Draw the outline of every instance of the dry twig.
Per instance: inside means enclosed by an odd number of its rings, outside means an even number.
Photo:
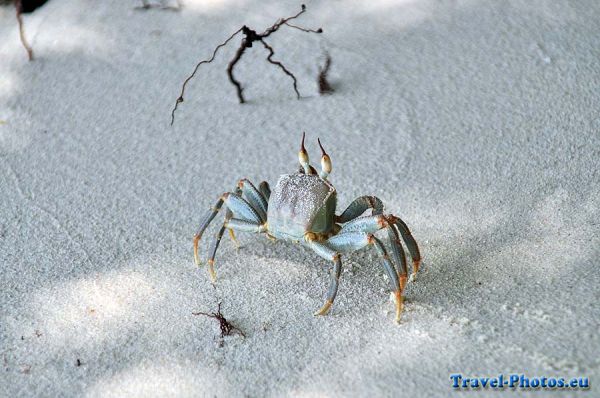
[[[220,330],[221,332],[219,346],[223,347],[223,340],[225,336],[229,336],[235,333],[237,333],[245,338],[245,334],[238,328],[233,325],[225,318],[221,312],[221,304],[219,301],[217,309],[217,312],[210,313],[200,312],[193,312],[192,315],[201,315],[213,318],[219,321],[220,325]]]
[[[191,75],[183,83],[180,95],[177,99],[171,115],[171,125],[174,123],[175,113],[180,103],[184,101],[184,95],[187,84],[195,75],[200,65],[207,63],[211,63],[219,50],[226,45],[240,32],[244,35],[240,45],[233,58],[228,65],[227,71],[229,80],[236,89],[237,96],[240,103],[245,103],[245,99],[243,95],[243,88],[241,84],[235,77],[233,73],[235,65],[239,62],[247,48],[251,48],[254,42],[260,42],[265,49],[269,52],[267,59],[268,62],[278,67],[293,80],[293,87],[298,99],[301,98],[297,88],[297,81],[295,76],[280,62],[273,59],[275,53],[272,47],[264,40],[279,29],[283,25],[306,32],[315,33],[323,33],[321,28],[315,30],[305,28],[290,24],[289,21],[297,18],[306,11],[306,6],[302,4],[300,12],[290,17],[280,19],[270,27],[260,34],[245,25],[232,34],[222,43],[215,48],[212,55],[209,59],[201,61],[196,65]]]
[[[32,49],[28,43],[25,36],[22,16],[23,10],[22,0],[15,0],[14,3],[16,11],[16,16],[19,28],[20,39],[23,45],[27,52],[29,61],[32,61],[34,58]]]

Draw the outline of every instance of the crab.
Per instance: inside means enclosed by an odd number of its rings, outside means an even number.
[[[329,287],[324,305],[313,315],[327,315],[336,297],[342,266],[342,256],[371,245],[378,253],[394,294],[396,307],[395,321],[400,322],[403,305],[403,291],[407,281],[407,263],[402,241],[406,246],[413,262],[412,279],[417,274],[421,258],[418,246],[405,222],[395,215],[383,213],[383,202],[375,196],[361,196],[354,200],[340,215],[336,215],[337,192],[328,178],[332,170],[331,160],[318,138],[318,143],[322,152],[320,173],[309,164],[309,157],[304,145],[305,137],[303,133],[299,156],[300,169],[295,173],[281,175],[273,191],[265,180],[256,187],[247,179],[241,179],[233,192],[225,192],[205,215],[193,240],[194,256],[197,266],[201,265],[198,253],[198,246],[203,234],[223,206],[226,212],[224,221],[211,247],[208,261],[208,269],[212,282],[216,281],[214,261],[224,231],[228,229],[232,239],[236,241],[234,231],[266,234],[269,239],[292,241],[312,249],[316,254],[332,263]],[[386,230],[392,248],[389,254],[381,240],[374,234],[380,230]],[[371,214],[363,215],[369,209]]]

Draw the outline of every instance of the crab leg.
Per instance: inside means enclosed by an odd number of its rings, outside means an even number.
[[[216,273],[214,270],[214,261],[223,233],[227,228],[237,245],[237,239],[236,241],[233,230],[244,232],[252,232],[261,233],[266,231],[267,227],[265,223],[261,224],[239,219],[233,219],[231,211],[228,209],[225,221],[219,231],[211,249],[210,256],[208,260],[208,268],[211,279],[214,283],[216,280]]]
[[[370,233],[358,232],[351,232],[337,235],[329,239],[326,243],[332,249],[344,253],[352,252],[360,249],[368,245],[373,245],[382,258],[382,264],[390,280],[391,288],[394,293],[396,300],[396,322],[399,322],[403,307],[403,301],[402,292],[404,287],[394,266],[389,257],[388,253],[380,240]]]
[[[271,192],[270,187],[267,181],[262,181],[259,185],[258,189],[266,200],[268,201],[270,197]]]
[[[239,243],[236,238],[234,231],[230,228],[228,228],[228,230],[230,237],[233,241],[238,249],[239,249]],[[225,217],[224,224],[230,219],[233,218],[233,214],[231,210],[227,208],[227,212]],[[242,196],[242,191],[238,186],[235,190],[235,194],[238,196]]]
[[[361,196],[353,201],[340,216],[337,217],[336,222],[345,223],[357,218],[368,209],[372,209],[372,215],[383,214],[383,204],[381,200],[374,196]],[[403,289],[405,285],[407,277],[406,256],[400,240],[397,231],[393,225],[388,225],[386,228],[387,232],[392,248],[391,252],[394,263],[398,265],[400,282]]]
[[[384,268],[388,275],[396,300],[396,310],[395,321],[399,323],[401,316],[403,308],[403,297],[402,295],[403,287],[399,281],[398,274],[389,259],[389,257],[383,245],[379,239],[372,235],[369,235],[369,243],[374,245],[376,249],[382,258]]]
[[[314,313],[315,316],[326,315],[333,303],[337,294],[342,265],[341,258],[341,254],[332,249],[325,244],[310,240],[306,242],[310,248],[317,254],[322,257],[333,262],[334,266],[331,272],[331,280],[325,303],[318,311]]]
[[[232,229],[227,227],[227,223],[233,216],[232,210],[227,209],[225,219],[220,229],[217,234],[212,246],[209,257],[208,261],[208,269],[212,282],[216,282],[216,274],[214,270],[214,260],[221,240],[225,230],[228,229],[231,237],[238,246],[238,243],[235,237],[234,233]]]
[[[398,217],[391,215],[374,215],[372,216],[366,216],[357,218],[345,224],[340,231],[340,234],[359,231],[364,232],[371,233],[383,228],[396,225],[407,247],[413,261],[413,276],[415,276],[418,271],[421,258],[419,250],[416,242],[405,223]]]
[[[266,224],[257,223],[245,220],[237,219],[234,218],[229,220],[225,224],[227,228],[230,228],[237,231],[244,232],[252,232],[259,233],[266,232],[267,228]]]
[[[232,235],[234,230],[246,232],[263,232],[267,229],[264,224],[256,224],[248,221],[236,219],[232,219],[233,214],[228,210],[224,223],[218,232],[215,240],[213,243],[210,253],[209,259],[207,260],[208,264],[208,269],[212,282],[216,282],[216,273],[214,269],[214,260],[221,240],[225,230],[228,229]]]
[[[413,271],[412,276],[415,277],[418,271],[421,260],[420,252],[417,244],[415,240],[407,226],[401,218],[394,217],[395,224],[401,234],[403,239],[407,246],[409,252],[411,256],[413,263]]]
[[[400,283],[401,290],[403,291],[406,284],[407,278],[407,270],[406,255],[401,243],[400,238],[397,231],[395,226],[388,226],[386,229],[388,233],[388,237],[392,248],[391,252],[394,263],[398,265],[398,276]]]
[[[208,265],[208,269],[212,283],[216,282],[216,274],[214,270],[214,259],[222,237],[226,228],[226,221],[220,229],[212,246],[209,258],[207,261]]]
[[[259,222],[260,224],[260,218],[256,212],[244,199],[239,196],[240,192],[237,188],[235,193],[231,193],[227,192],[222,195],[217,202],[205,215],[200,224],[199,230],[194,237],[193,244],[195,261],[198,266],[201,264],[198,252],[198,246],[204,232],[220,210],[224,203],[231,210],[233,214],[243,219]],[[235,236],[231,230],[230,233],[231,237],[235,242]]]
[[[238,182],[238,186],[241,190],[243,194],[247,199],[249,203],[252,207],[258,214],[260,216],[263,223],[267,220],[267,202],[262,193],[247,179],[242,179]]]
[[[354,219],[358,217],[364,213],[369,208],[373,209],[372,214],[381,214],[383,211],[383,205],[382,201],[378,198],[374,196],[361,196],[353,201],[344,211],[340,216],[337,216],[336,222],[341,223],[345,223]]]
[[[358,232],[371,233],[377,231],[386,227],[392,223],[386,218],[388,217],[381,214],[376,215],[359,217],[343,225],[339,233],[341,234],[349,232]]]
[[[227,207],[231,210],[235,217],[243,220],[250,221],[255,223],[262,224],[263,222],[260,216],[254,208],[244,199],[240,196],[233,194],[227,193],[223,195],[223,200]]]
[[[194,255],[195,261],[198,266],[200,265],[200,260],[198,254],[198,245],[203,233],[215,217],[221,208],[224,202],[224,198],[226,194],[225,194],[220,197],[215,206],[208,210],[201,222],[200,226],[198,231],[194,237],[193,243],[194,251]]]

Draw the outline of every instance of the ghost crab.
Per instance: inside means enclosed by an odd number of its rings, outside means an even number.
[[[381,257],[383,267],[388,276],[396,301],[396,323],[400,320],[403,304],[402,293],[407,280],[407,269],[406,258],[400,238],[404,241],[413,262],[413,277],[418,271],[421,257],[417,244],[406,224],[399,218],[391,214],[383,214],[383,202],[375,196],[362,196],[354,200],[340,215],[336,215],[336,190],[328,179],[332,166],[330,158],[318,139],[322,153],[320,174],[309,163],[309,157],[304,145],[305,134],[303,134],[299,155],[300,169],[295,173],[281,176],[272,192],[267,182],[261,182],[257,188],[247,179],[241,179],[234,191],[224,193],[213,207],[206,213],[194,238],[194,258],[199,266],[198,245],[203,233],[224,205],[226,209],[225,219],[210,250],[208,268],[212,281],[216,280],[213,261],[226,228],[235,242],[234,231],[264,233],[271,239],[287,240],[307,246],[320,256],[333,263],[330,286],[324,304],[314,315],[326,315],[336,298],[342,265],[342,254],[353,252],[367,246],[373,246]],[[391,245],[391,258],[381,241],[373,233],[386,229]],[[370,209],[371,215],[361,216]]]

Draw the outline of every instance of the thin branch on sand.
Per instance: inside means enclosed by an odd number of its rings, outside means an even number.
[[[180,103],[184,102],[184,95],[187,84],[195,75],[200,65],[212,62],[219,50],[230,42],[237,34],[241,32],[243,36],[240,46],[232,59],[229,63],[227,68],[227,72],[229,80],[236,90],[237,96],[240,103],[245,103],[245,99],[243,93],[243,88],[241,84],[235,77],[233,72],[236,65],[241,59],[247,48],[251,48],[254,42],[260,42],[269,53],[267,57],[268,62],[276,66],[292,79],[293,83],[293,88],[298,99],[300,99],[300,94],[297,88],[297,80],[294,74],[287,69],[281,62],[273,59],[275,54],[274,50],[264,39],[278,31],[280,27],[286,26],[306,32],[313,33],[323,33],[321,28],[315,30],[299,27],[288,22],[297,18],[306,11],[305,5],[301,5],[301,11],[294,15],[286,18],[280,19],[262,33],[258,33],[245,25],[232,34],[222,43],[215,48],[212,55],[209,59],[201,61],[196,65],[191,75],[183,83],[180,95],[177,99],[171,114],[171,125],[173,125],[175,118],[175,113]]]

